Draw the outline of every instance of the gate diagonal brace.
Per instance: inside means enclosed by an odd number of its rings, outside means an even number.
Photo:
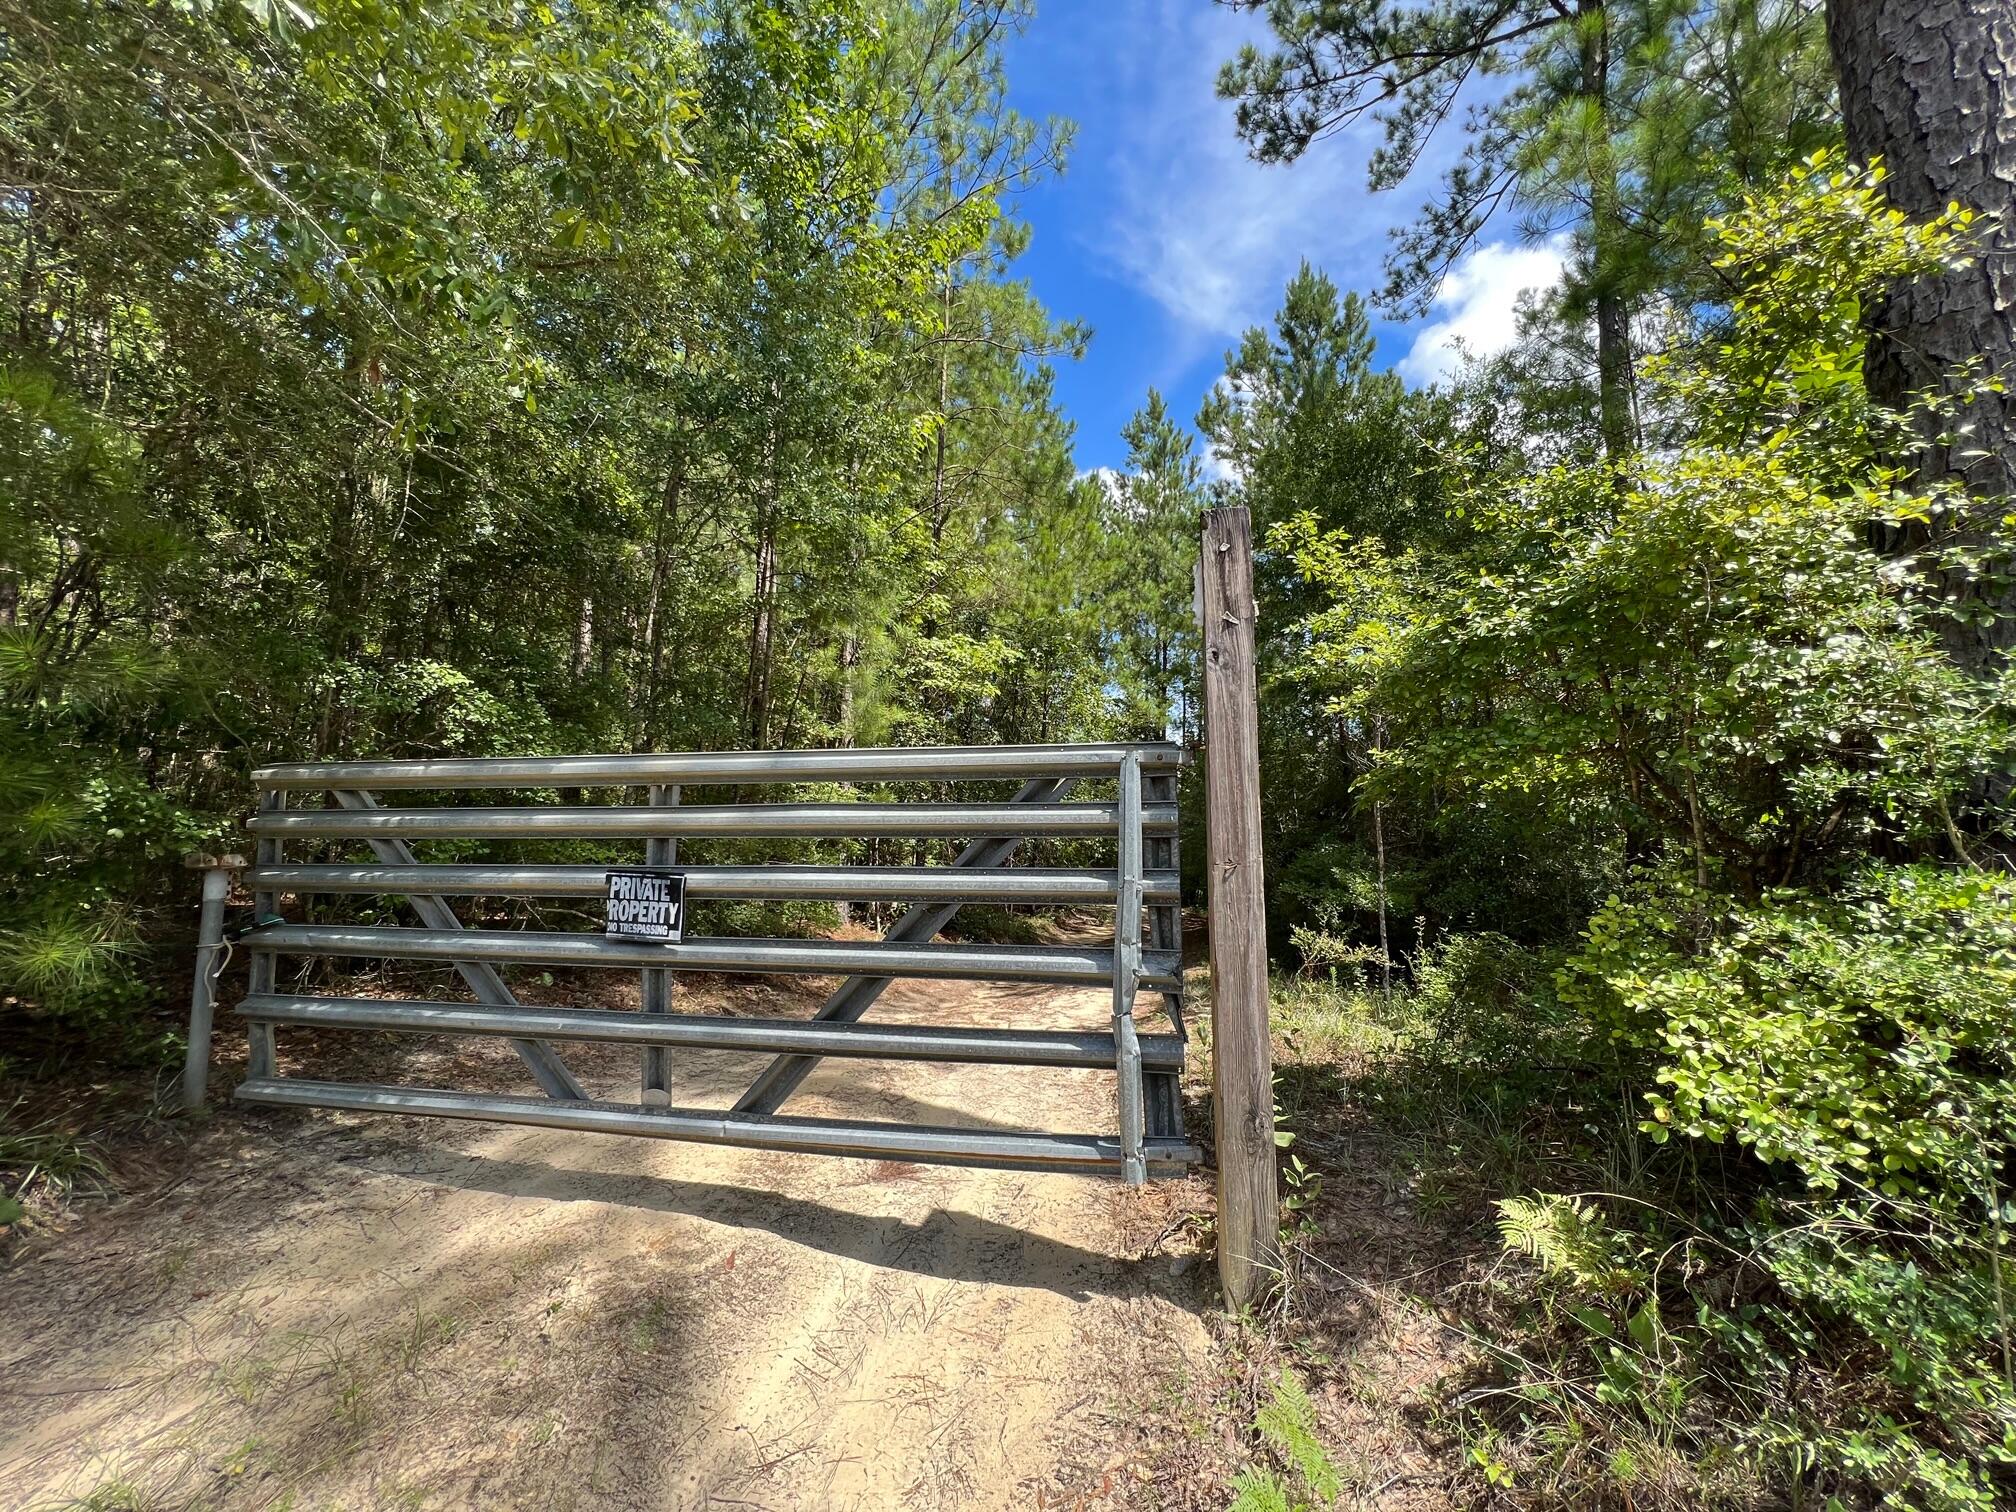
[[[510,1042],[543,1091],[551,1098],[586,1101],[589,1096],[548,1042],[514,1038]],[[456,961],[456,968],[478,1001],[494,1007],[522,1007],[494,967],[482,962]],[[406,894],[407,899],[428,929],[462,932],[464,927],[452,907],[441,896],[430,894]],[[419,864],[409,845],[402,840],[372,837],[368,842],[380,864],[410,866]],[[376,809],[379,805],[368,791],[354,789],[336,789],[333,796],[346,810]]]
[[[816,1067],[821,1057],[788,1054],[774,1059],[734,1104],[734,1113],[774,1114]],[[894,979],[887,977],[853,976],[833,991],[814,1016],[815,1021],[853,1022],[863,1017]],[[929,941],[957,915],[960,903],[913,904],[884,934],[884,943],[913,943]],[[995,836],[972,841],[951,864],[965,869],[1004,865],[1022,842],[1023,836]],[[1039,804],[1060,801],[1075,786],[1075,778],[1036,778],[1025,783],[1012,801],[1019,804]]]

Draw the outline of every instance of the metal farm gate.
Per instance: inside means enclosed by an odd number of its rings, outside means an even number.
[[[1177,1084],[1183,1053],[1175,800],[1182,750],[1162,743],[587,756],[287,765],[259,771],[248,994],[237,1007],[250,1029],[249,1073],[235,1095],[246,1102],[465,1118],[802,1152],[1117,1175],[1130,1183],[1179,1171],[1198,1156],[1182,1135]],[[604,898],[609,874],[638,864],[428,863],[414,850],[432,841],[636,841],[648,875],[681,877],[685,900],[871,900],[909,905],[879,942],[707,937],[669,941],[465,926],[449,898]],[[1118,1081],[1116,1133],[930,1127],[789,1116],[778,1111],[823,1056],[1111,1069]],[[275,1034],[292,1026],[506,1036],[540,1090],[529,1096],[349,1083],[278,1075]],[[862,1021],[892,979],[916,977],[1103,987],[1111,992],[1110,1032],[877,1025]],[[961,838],[968,842],[950,866],[675,864],[680,839]],[[673,974],[683,971],[844,975],[810,1022],[673,1014]],[[298,957],[448,962],[461,974],[475,1002],[420,1002],[286,992],[281,962]],[[966,902],[1110,907],[1116,920],[1112,946],[933,943]],[[682,791],[733,799],[763,783],[1021,783],[1008,801],[683,803]],[[523,1006],[498,969],[509,964],[641,971],[642,1011]],[[670,1107],[667,1057],[685,1047],[771,1056],[730,1110]],[[594,1100],[569,1071],[557,1046],[584,1041],[639,1046],[642,1066],[636,1102]],[[279,922],[281,895],[403,896],[419,928]],[[206,905],[189,1084],[201,1101],[221,884]],[[1010,866],[1024,839],[1089,836],[1111,843],[1110,866]],[[503,790],[577,799],[526,806],[471,806],[457,796]],[[1159,999],[1174,1032],[1141,1034],[1134,1019],[1141,989]],[[324,860],[289,862],[289,842],[313,842]],[[580,802],[581,790],[615,791],[611,803]]]

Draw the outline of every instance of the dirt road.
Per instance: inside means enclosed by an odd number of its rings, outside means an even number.
[[[472,1124],[227,1108],[162,1170],[159,1182],[30,1250],[0,1281],[0,1505],[11,1507],[1005,1508],[1109,1505],[1129,1491],[1132,1424],[1171,1407],[1206,1354],[1202,1267],[1158,1237],[1184,1189],[1130,1193],[1100,1181],[762,1153]],[[821,1068],[789,1110],[945,1124],[1110,1129],[1113,1079],[1091,1073],[858,1062]],[[885,1020],[1098,1028],[1110,1009],[1099,992],[915,982],[894,987],[875,1012]],[[523,1087],[507,1048],[388,1038],[371,1041],[343,1074],[439,1085]],[[675,1102],[724,1107],[760,1063],[748,1056],[692,1051],[675,1059]],[[635,1097],[636,1053],[579,1047],[567,1057],[598,1095]],[[744,1012],[805,1013],[817,991],[793,983],[714,1003]],[[332,1042],[282,1033],[283,1068],[331,1066]]]

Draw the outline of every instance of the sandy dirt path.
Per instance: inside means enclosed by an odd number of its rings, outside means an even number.
[[[1099,1180],[787,1155],[473,1124],[230,1108],[219,1113],[159,1184],[29,1250],[0,1280],[0,1506],[23,1507],[1007,1508],[1105,1505],[1129,1492],[1131,1424],[1174,1407],[1209,1351],[1201,1266],[1157,1241],[1184,1188],[1131,1193]],[[1113,1079],[1087,1072],[827,1062],[789,1110],[932,1123],[1110,1129]],[[1098,1028],[1109,1009],[1099,992],[916,982],[892,988],[875,1012],[888,1021]],[[436,1085],[516,1087],[523,1081],[505,1047],[383,1038],[347,1073]],[[753,1057],[690,1051],[675,1060],[675,1102],[724,1107],[761,1062]],[[636,1053],[580,1046],[567,1056],[597,1095],[635,1097]],[[330,1041],[283,1033],[283,1065],[329,1066]],[[797,983],[742,1011],[808,1012],[811,988]]]

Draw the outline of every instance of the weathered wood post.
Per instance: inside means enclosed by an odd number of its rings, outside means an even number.
[[[1263,876],[1261,856],[1255,622],[1250,515],[1240,507],[1204,511],[1199,575],[1206,760],[1207,870],[1212,983],[1212,1056],[1218,1190],[1218,1267],[1227,1304],[1235,1310],[1252,1302],[1280,1270]]]

